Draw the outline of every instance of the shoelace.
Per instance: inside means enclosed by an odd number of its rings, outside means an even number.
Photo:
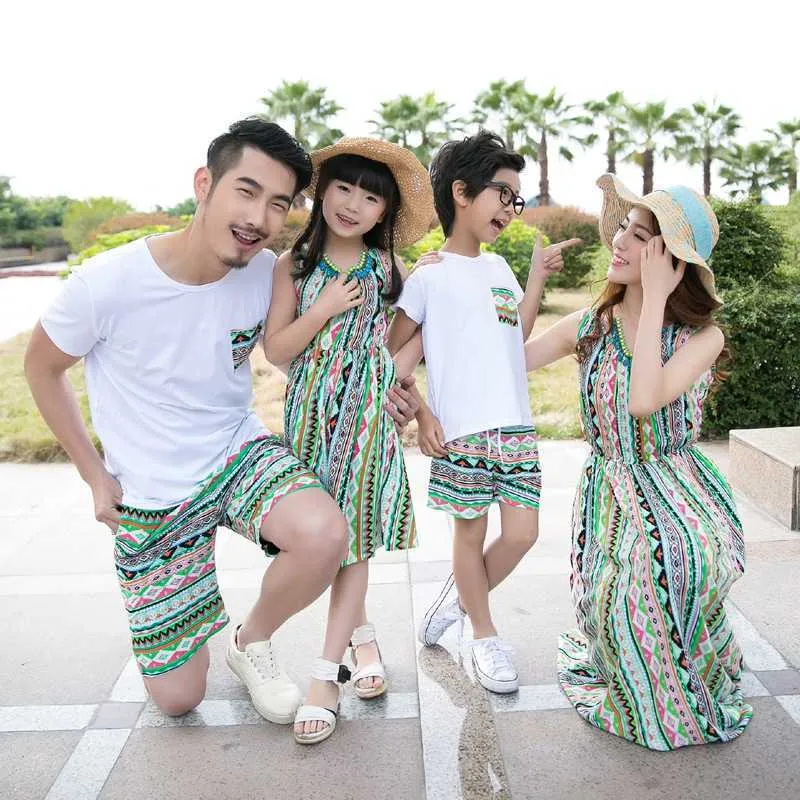
[[[514,651],[512,647],[501,640],[493,637],[487,640],[473,640],[473,647],[480,645],[490,658],[492,671],[501,668],[506,668],[511,667],[509,660]]]
[[[254,653],[251,651],[247,652],[247,656],[261,677],[268,679],[273,679],[278,677],[278,670],[270,647],[266,653]]]

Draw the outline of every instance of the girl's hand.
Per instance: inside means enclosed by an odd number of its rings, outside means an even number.
[[[418,443],[422,452],[427,456],[434,457],[443,457],[447,456],[447,451],[444,446],[445,445],[443,429],[438,419],[432,414],[428,412],[418,416],[418,431],[417,435]]]
[[[438,251],[430,251],[423,254],[415,263],[411,271],[415,271],[418,267],[433,263],[437,263],[442,261],[442,254]]]
[[[683,278],[686,266],[685,261],[680,261],[677,267],[673,267],[673,256],[666,247],[662,236],[654,236],[647,243],[641,254],[641,281],[644,294],[649,298],[665,301],[676,288]]]
[[[323,289],[313,305],[327,320],[361,304],[363,300],[362,290],[358,280],[354,278],[349,280],[346,274],[340,273],[335,280],[330,280]]]
[[[534,276],[545,280],[563,269],[564,265],[562,250],[582,243],[582,239],[574,238],[550,245],[543,249],[541,234],[537,234],[537,238],[530,264],[529,277]]]

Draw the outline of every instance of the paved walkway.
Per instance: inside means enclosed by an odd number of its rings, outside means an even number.
[[[800,615],[796,612],[800,572],[800,536],[776,525],[742,501],[749,558],[747,574],[734,588],[728,608],[748,659],[746,690],[756,711],[749,730],[734,743],[657,755],[592,729],[566,704],[555,686],[554,665],[557,633],[573,622],[568,586],[569,516],[573,491],[585,452],[582,443],[543,443],[542,447],[545,481],[540,542],[491,599],[504,636],[514,645],[523,688],[510,698],[489,697],[459,666],[461,656],[455,630],[446,633],[441,646],[422,650],[413,638],[416,623],[448,574],[451,537],[446,517],[423,508],[427,459],[408,453],[422,542],[417,551],[379,556],[372,565],[368,606],[378,631],[390,678],[389,695],[371,703],[359,702],[348,688],[340,727],[328,743],[308,749],[295,744],[290,729],[263,722],[251,708],[245,691],[223,663],[227,632],[211,639],[212,662],[207,699],[196,712],[178,721],[163,716],[147,702],[130,654],[125,620],[111,565],[111,541],[106,529],[92,520],[89,493],[68,465],[0,465],[0,798],[125,798],[236,800],[298,798],[446,800],[487,798],[596,800],[658,797],[747,799],[800,798]],[[220,580],[231,617],[240,620],[255,596],[262,570],[259,550],[225,530],[217,540]],[[280,630],[275,641],[288,672],[303,683],[322,640],[326,598],[320,600]],[[725,447],[715,446],[714,455],[725,468]]]

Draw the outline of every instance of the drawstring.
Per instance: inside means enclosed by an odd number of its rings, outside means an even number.
[[[496,428],[496,442],[498,455],[498,459],[502,465],[503,462],[503,455],[501,443],[501,428]],[[491,458],[491,447],[490,430],[486,430],[486,437],[487,455]]]

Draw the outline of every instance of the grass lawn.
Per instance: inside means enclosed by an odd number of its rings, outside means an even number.
[[[23,357],[29,334],[25,333],[0,344],[0,461],[32,462],[65,460],[65,455],[36,410],[23,374]],[[538,431],[543,438],[560,439],[581,437],[578,413],[577,365],[574,359],[563,360],[530,376],[529,389],[533,414]],[[265,361],[262,350],[257,348],[252,357],[255,392],[255,409],[268,428],[275,432],[283,432],[283,416],[284,376]],[[589,303],[589,293],[579,290],[551,290],[547,296],[547,304],[537,320],[534,331],[539,332],[550,326],[562,316]],[[77,392],[85,419],[89,419],[82,364],[77,364],[68,374]],[[403,435],[404,442],[409,445],[416,445],[416,423],[412,422]],[[424,396],[426,387],[424,366],[417,370],[417,381]]]

